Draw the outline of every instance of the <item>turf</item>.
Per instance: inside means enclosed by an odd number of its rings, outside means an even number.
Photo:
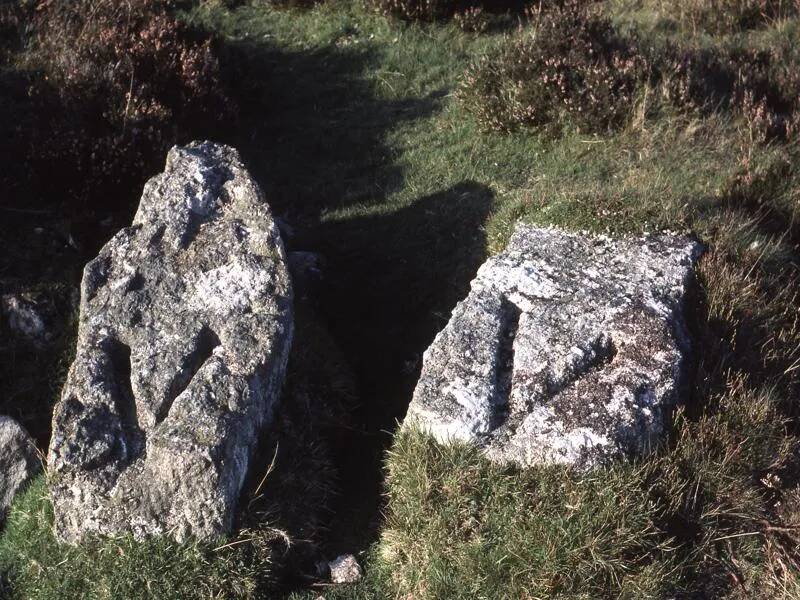
[[[356,423],[335,454],[342,489],[320,551],[332,558],[339,551],[359,551],[367,573],[357,587],[333,588],[302,578],[291,598],[544,598],[798,597],[797,507],[794,422],[800,352],[796,297],[800,156],[795,142],[758,143],[744,120],[724,111],[690,112],[652,106],[645,95],[622,130],[594,137],[567,131],[555,139],[524,130],[509,134],[482,131],[454,94],[468,65],[508,41],[517,31],[504,20],[484,35],[465,33],[452,23],[425,25],[395,23],[364,9],[359,1],[338,0],[306,10],[278,9],[257,0],[232,9],[211,0],[185,12],[187,22],[218,33],[240,110],[239,123],[226,141],[237,144],[277,212],[296,228],[289,248],[322,252],[328,264],[318,306],[355,373],[361,404],[354,416]],[[708,247],[697,273],[701,286],[691,324],[700,347],[694,387],[666,445],[641,463],[614,466],[585,477],[552,469],[520,471],[491,467],[470,447],[440,447],[416,431],[391,435],[405,411],[424,351],[486,255],[500,250],[518,221],[621,234],[667,228],[697,234]],[[793,21],[770,24],[753,31],[711,35],[664,17],[662,4],[614,0],[599,7],[624,26],[635,27],[653,46],[696,35],[698,43],[762,46],[797,34]],[[91,560],[68,558],[66,563],[10,580],[19,597],[53,598],[59,581],[75,580],[76,591],[114,589],[112,583],[80,587],[78,581],[107,581],[108,571]],[[270,577],[247,589],[248,577],[182,550],[158,565],[160,572],[192,575],[201,563],[222,590],[275,597]],[[40,539],[42,528],[25,530],[26,514],[47,515],[40,484],[17,505],[16,524],[0,541],[0,559],[24,544],[35,544],[27,556],[46,556],[52,541]],[[119,570],[121,586],[132,563],[116,556],[106,567]]]

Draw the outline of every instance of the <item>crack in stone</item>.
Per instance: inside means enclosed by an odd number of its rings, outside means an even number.
[[[529,400],[525,406],[514,406],[515,402],[519,402],[520,398],[515,399],[513,392],[514,384],[519,382],[526,376],[514,368],[513,360],[517,329],[522,312],[518,307],[509,302],[513,309],[513,332],[511,339],[501,341],[501,353],[505,344],[511,347],[504,354],[511,357],[504,383],[508,386],[502,390],[506,402],[496,404],[497,410],[494,416],[490,437],[501,437],[512,436],[524,419],[533,409],[534,405],[545,406],[551,404],[556,397],[566,392],[591,373],[601,371],[614,360],[617,350],[611,335],[607,333],[602,333],[588,343],[575,347],[583,352],[584,359],[575,362],[571,367],[566,369],[561,377],[556,377],[551,368],[528,381],[528,386],[535,385],[542,391],[539,395]],[[503,365],[501,354],[498,351],[498,365]]]
[[[131,348],[126,344],[115,338],[110,338],[106,341],[105,348],[111,363],[111,370],[115,392],[114,396],[117,410],[124,434],[125,440],[124,458],[129,463],[141,455],[144,449],[144,434],[139,421],[135,395],[133,389],[131,377],[132,373]]]
[[[494,409],[491,429],[497,428],[508,418],[514,368],[514,345],[519,325],[519,320],[522,313],[521,309],[505,296],[501,301],[501,309],[503,316],[503,320],[496,357],[496,377],[493,404]]]
[[[175,400],[190,384],[200,370],[212,356],[215,350],[221,343],[216,333],[207,327],[203,327],[193,342],[192,349],[184,360],[183,366],[178,370],[169,386],[169,391],[166,399],[156,411],[155,420],[156,425],[166,418]]]
[[[107,343],[107,351],[112,367],[113,378],[117,393],[116,395],[117,405],[121,420],[124,425],[138,428],[139,424],[134,395],[131,382],[131,348],[119,340],[111,338]]]

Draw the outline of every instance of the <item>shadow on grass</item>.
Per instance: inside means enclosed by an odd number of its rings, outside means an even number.
[[[439,111],[442,92],[419,98],[384,99],[366,75],[377,64],[374,49],[364,46],[289,52],[255,42],[231,42],[225,49],[225,69],[234,85],[241,110],[239,131],[228,141],[238,146],[276,213],[290,222],[295,233],[286,240],[289,249],[316,251],[324,255],[327,265],[317,307],[355,375],[359,404],[354,410],[352,424],[335,437],[334,460],[341,484],[323,551],[329,555],[364,550],[377,536],[381,506],[382,457],[396,423],[405,413],[419,370],[421,354],[446,321],[454,304],[462,297],[484,256],[486,241],[483,226],[493,205],[493,193],[483,185],[467,181],[408,203],[399,203],[392,195],[404,186],[404,170],[385,140],[389,132],[403,122],[427,118]],[[329,213],[341,211],[335,220]]]
[[[322,247],[330,261],[330,274],[323,298],[323,309],[334,333],[351,361],[358,380],[362,402],[355,414],[357,426],[361,431],[343,439],[339,453],[344,490],[338,504],[331,542],[336,551],[362,549],[378,535],[383,453],[389,443],[397,420],[403,418],[419,373],[422,353],[445,323],[455,303],[463,297],[484,255],[486,237],[482,227],[492,206],[492,192],[480,184],[467,182],[418,200],[411,205],[385,216],[359,218],[325,225],[321,228]]]
[[[313,310],[325,320],[319,327],[298,307],[297,335],[286,386],[290,409],[282,411],[278,443],[262,448],[247,489],[250,493],[240,525],[265,543],[274,543],[270,523],[288,532],[294,540],[321,542],[321,557],[299,550],[285,561],[298,561],[299,586],[308,585],[314,559],[365,549],[375,540],[380,520],[383,453],[397,419],[402,418],[419,371],[421,355],[467,287],[485,252],[484,224],[494,201],[489,188],[467,181],[411,201],[398,202],[396,193],[404,187],[404,172],[396,154],[385,142],[390,132],[404,122],[428,118],[440,110],[441,91],[419,98],[386,99],[367,77],[378,60],[369,46],[290,52],[257,42],[236,42],[224,47],[224,67],[240,111],[237,126],[219,140],[238,147],[273,207],[297,232],[286,239],[289,248],[323,253],[328,266]],[[43,448],[49,436],[50,403],[39,415],[18,414],[27,425],[36,417],[40,423],[34,432]],[[90,256],[111,232],[99,229],[95,214],[87,221],[93,236],[85,250]],[[265,586],[275,583],[266,564],[261,565],[258,541],[241,547],[262,569]],[[348,424],[338,418],[351,398],[360,398]],[[8,361],[0,376],[21,381],[16,363]],[[85,259],[78,252],[67,261],[77,275]],[[331,508],[330,515],[309,514],[304,507]],[[264,474],[270,475],[273,491],[259,490]],[[38,214],[16,213],[28,224],[41,219]],[[20,402],[34,392],[23,389],[14,398]],[[33,379],[38,364],[27,359],[32,372],[23,379]],[[12,261],[16,270],[34,273],[35,269],[22,269],[23,263]],[[333,219],[330,213],[337,210],[346,216]],[[338,478],[338,493],[329,483]],[[276,565],[276,577],[286,574]],[[58,393],[48,389],[48,400]],[[52,218],[61,224],[61,213]]]
[[[720,197],[709,197],[699,204],[706,206],[703,218],[711,220],[718,216],[715,228],[736,232],[732,235],[747,251],[737,250],[750,258],[738,258],[742,263],[738,276],[751,284],[728,290],[723,312],[714,312],[709,304],[709,293],[719,296],[733,275],[724,271],[727,261],[706,269],[701,277],[694,319],[694,335],[704,349],[695,394],[698,399],[724,393],[728,386],[730,371],[745,374],[752,385],[767,385],[778,382],[787,390],[789,413],[795,415],[799,409],[792,399],[796,397],[800,380],[796,372],[800,358],[795,311],[791,307],[797,303],[798,270],[796,266],[800,257],[800,233],[795,210],[789,201],[796,178],[791,163],[781,156],[752,173],[746,172],[736,177]],[[717,254],[737,251],[724,246],[715,250]],[[705,405],[697,401],[694,409],[701,412]],[[712,252],[704,260],[715,260]]]
[[[301,230],[303,225],[313,226],[324,213],[349,206],[380,204],[403,184],[403,173],[384,141],[387,132],[399,123],[427,117],[437,111],[442,93],[427,97],[392,100],[382,99],[364,74],[376,65],[374,51],[367,47],[327,48],[319,50],[291,52],[251,42],[234,42],[224,49],[224,64],[241,110],[239,128],[230,141],[242,151],[253,173],[262,185],[272,208]]]

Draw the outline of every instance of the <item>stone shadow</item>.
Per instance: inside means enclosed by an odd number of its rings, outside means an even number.
[[[242,153],[250,170],[262,186],[273,210],[293,225],[302,238],[305,227],[313,228],[324,213],[354,205],[375,205],[383,203],[389,195],[403,185],[403,172],[385,142],[386,134],[400,123],[426,117],[439,110],[443,92],[420,98],[384,99],[365,74],[377,64],[375,49],[368,46],[335,47],[293,52],[252,41],[228,42],[223,51],[223,65],[239,109],[239,121],[236,131],[223,140],[236,146]]]
[[[360,403],[354,413],[355,429],[339,439],[337,455],[341,472],[343,491],[337,503],[330,544],[334,553],[366,548],[377,536],[380,520],[384,452],[397,423],[404,416],[420,371],[422,354],[448,319],[454,305],[466,295],[470,282],[485,256],[486,238],[483,226],[493,206],[493,193],[485,186],[472,182],[464,182],[417,201],[390,214],[325,224],[320,227],[320,248],[330,262],[320,308],[353,367],[358,382]]]
[[[386,99],[366,75],[377,66],[376,50],[367,44],[287,52],[259,39],[226,42],[223,64],[240,110],[238,129],[224,140],[238,147],[277,215],[291,226],[284,231],[287,249],[320,252],[326,263],[323,282],[314,299],[315,306],[354,373],[357,401],[348,423],[333,426],[330,437],[341,490],[333,502],[329,530],[321,552],[327,556],[362,550],[375,540],[380,522],[383,457],[398,419],[403,417],[419,372],[422,353],[448,318],[454,304],[463,297],[486,251],[484,224],[493,205],[493,193],[484,185],[467,181],[401,206],[391,195],[404,185],[404,173],[395,151],[385,143],[387,135],[401,123],[428,117],[439,110],[445,90],[419,98]],[[355,215],[332,221],[329,214],[336,210]]]

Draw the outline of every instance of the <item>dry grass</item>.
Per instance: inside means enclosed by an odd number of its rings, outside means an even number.
[[[796,16],[800,11],[800,2],[795,0],[648,0],[649,4],[664,14],[674,17],[683,25],[695,33],[702,31],[714,34],[724,34],[773,25],[783,20]]]

